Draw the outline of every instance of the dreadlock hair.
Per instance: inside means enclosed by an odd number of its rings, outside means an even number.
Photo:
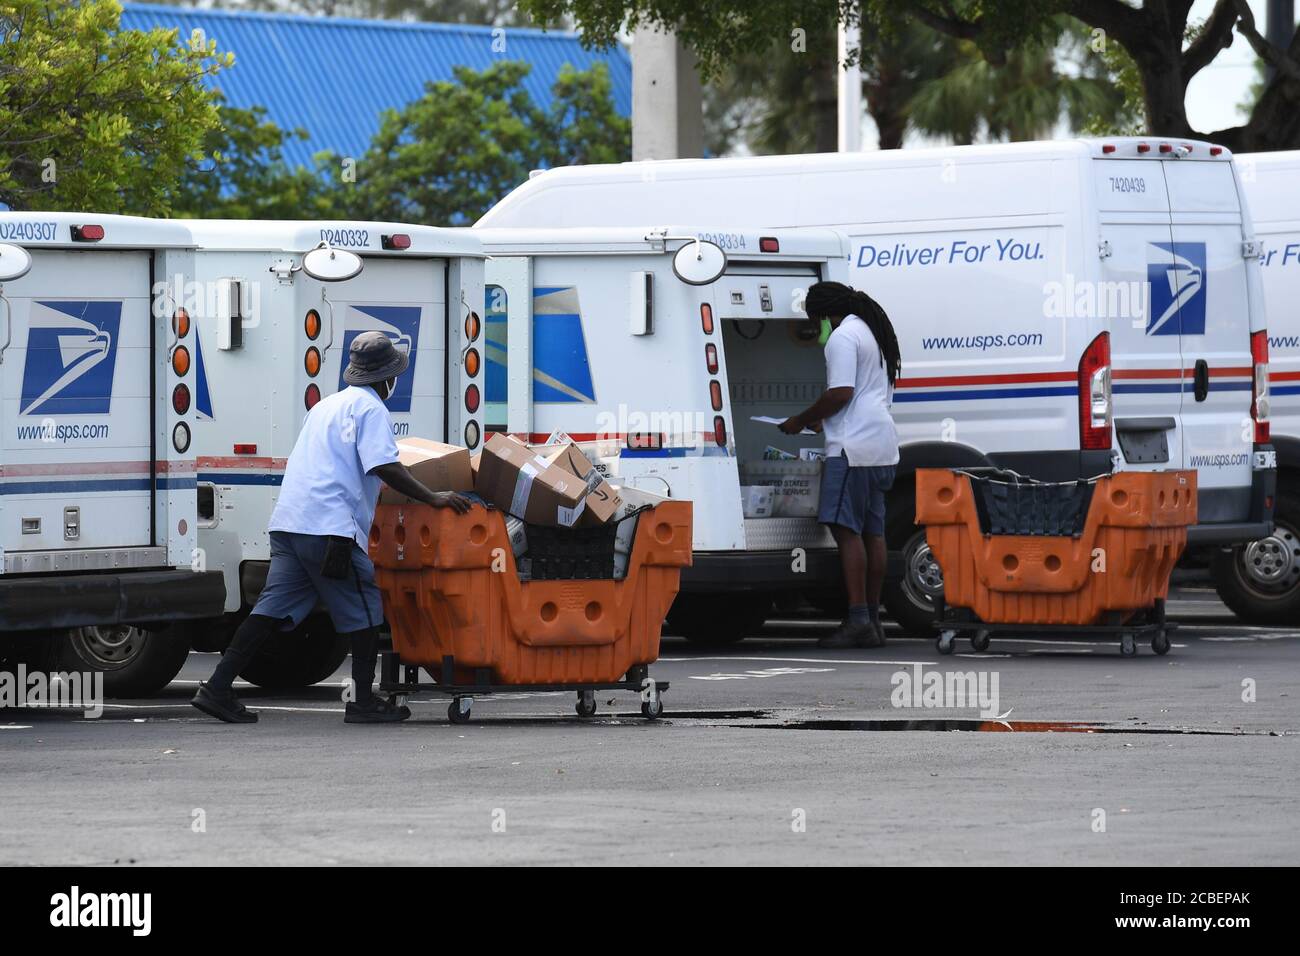
[[[808,290],[805,301],[805,311],[810,318],[819,319],[831,316],[844,316],[855,315],[865,322],[873,334],[880,350],[882,362],[890,385],[894,384],[901,370],[901,352],[892,323],[882,307],[866,293],[835,281],[823,281],[814,284]]]

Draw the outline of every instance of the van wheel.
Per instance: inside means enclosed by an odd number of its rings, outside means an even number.
[[[1270,536],[1214,554],[1212,569],[1217,592],[1225,604],[1242,620],[1259,625],[1288,625],[1300,620],[1300,496],[1279,491],[1276,498],[1275,529]]]
[[[240,675],[244,679],[265,689],[278,690],[299,688],[313,685],[331,676],[347,657],[350,649],[348,641],[336,634],[328,619],[322,616],[311,616],[299,628],[287,633],[275,633],[269,637]]]
[[[924,528],[915,526],[915,491],[909,486],[899,490],[887,500],[885,529],[887,545],[891,551],[901,551],[903,556],[903,575],[897,580],[886,579],[882,597],[890,616],[909,634],[928,638],[934,634],[932,623],[937,620],[936,600],[943,596],[942,573],[929,548]]]
[[[752,593],[734,594],[689,594],[679,593],[668,613],[667,620],[673,632],[696,644],[704,646],[715,646],[733,644],[761,630],[771,609],[771,597]]]
[[[190,650],[188,638],[181,625],[173,625],[161,630],[150,630],[134,625],[95,625],[68,629],[53,635],[47,659],[52,670],[103,673],[104,696],[114,698],[140,698],[153,696],[168,686],[184,665]]]

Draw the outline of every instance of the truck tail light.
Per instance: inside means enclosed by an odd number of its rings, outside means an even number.
[[[774,237],[760,237],[759,243],[761,252],[766,253],[779,253],[779,240]]]
[[[304,394],[304,405],[307,410],[311,410],[321,399],[321,393],[319,388],[315,383],[311,383],[307,387]]]
[[[191,403],[191,394],[189,388],[183,384],[179,384],[175,386],[172,395],[172,402],[175,413],[179,415],[184,415],[189,411]]]
[[[1267,333],[1263,329],[1250,335],[1253,370],[1251,416],[1254,422],[1254,441],[1258,443],[1269,442],[1270,436],[1269,358]]]
[[[1080,434],[1080,448],[1086,450],[1103,450],[1112,448],[1111,358],[1108,332],[1101,332],[1089,345],[1081,358],[1078,371],[1078,391]]]
[[[717,374],[719,369],[718,356],[716,346],[711,343],[707,343],[705,349],[707,370],[711,374]]]
[[[102,240],[105,234],[102,225],[88,224],[78,226],[74,225],[70,227],[72,241],[77,242],[97,242]]]
[[[480,392],[477,385],[472,384],[467,387],[465,394],[465,405],[468,412],[472,414],[478,411],[480,404]]]
[[[410,248],[411,243],[410,236],[406,234],[381,235],[381,245],[384,250],[405,250]]]
[[[480,427],[478,422],[471,420],[466,425],[464,434],[466,447],[471,450],[477,447],[479,443],[481,435]]]
[[[191,434],[187,424],[183,422],[178,422],[174,428],[172,434],[173,446],[178,453],[184,454],[189,449],[191,438]]]
[[[724,418],[721,416],[715,416],[714,423],[714,439],[716,444],[720,447],[725,447],[727,443],[727,432]]]
[[[711,404],[713,411],[722,411],[723,400],[721,386],[717,379],[711,380],[709,387]]]
[[[714,327],[714,320],[711,305],[707,303],[702,303],[700,309],[703,330],[706,335],[713,335]]]

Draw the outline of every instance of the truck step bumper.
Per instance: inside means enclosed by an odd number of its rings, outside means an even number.
[[[222,614],[225,598],[224,578],[220,571],[193,572],[188,568],[103,574],[79,574],[0,578],[0,631],[19,631],[68,628],[91,625],[156,623],[217,617]]]

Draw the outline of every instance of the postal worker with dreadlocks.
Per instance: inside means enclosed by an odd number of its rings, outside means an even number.
[[[899,455],[898,437],[890,411],[894,384],[901,366],[899,347],[892,324],[883,309],[867,295],[838,282],[819,282],[809,288],[804,309],[811,320],[828,321],[832,329],[825,345],[827,388],[813,405],[779,425],[783,432],[794,435],[809,427],[824,430],[826,457],[820,487],[819,522],[828,525],[839,550],[849,608],[848,618],[841,627],[818,643],[821,648],[880,647],[886,642],[878,611],[887,555],[884,535],[885,493],[891,488]]]

